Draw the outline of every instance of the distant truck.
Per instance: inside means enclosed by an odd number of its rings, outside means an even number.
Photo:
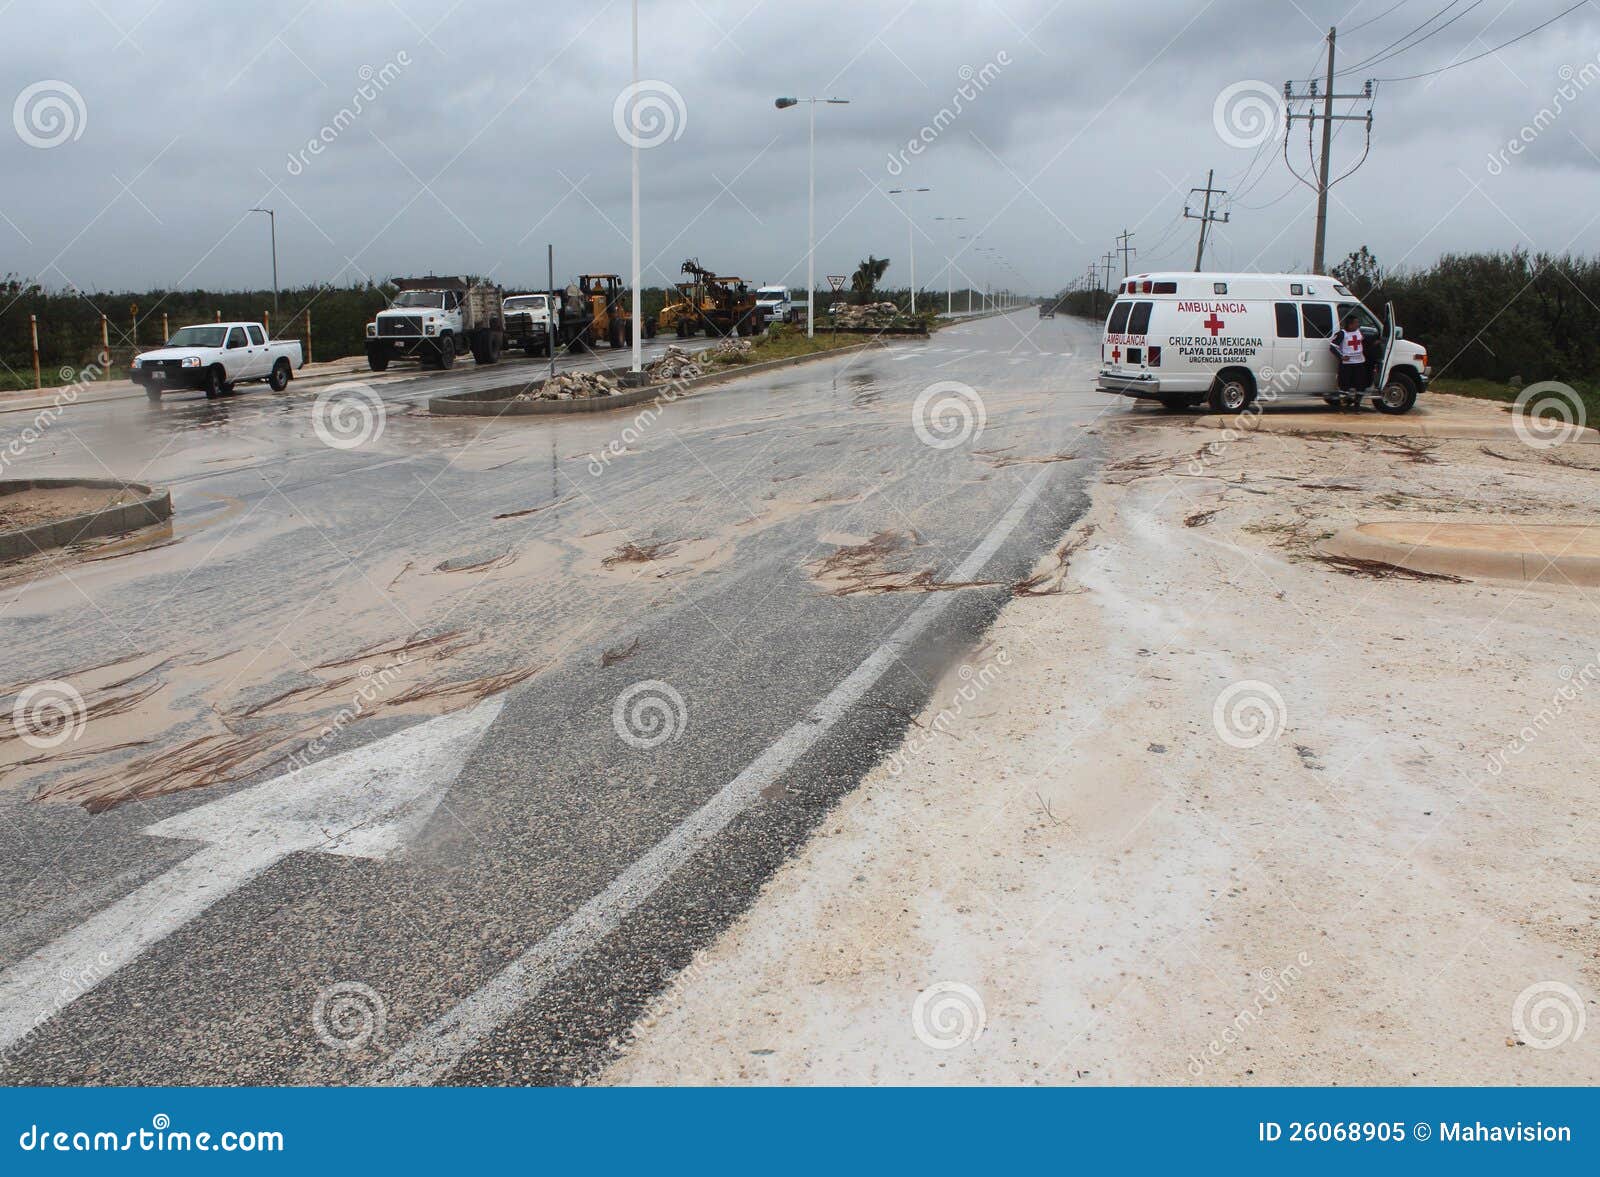
[[[283,391],[304,361],[300,340],[270,340],[261,323],[250,322],[223,322],[183,326],[161,348],[134,356],[130,378],[144,389],[150,400],[159,401],[165,391],[176,389],[203,389],[209,397],[217,397],[241,382],[264,381],[275,391]]]
[[[459,277],[426,277],[395,280],[399,292],[389,308],[378,313],[366,329],[366,352],[370,369],[383,372],[394,359],[412,359],[448,370],[457,356],[470,352],[477,364],[497,363],[504,345],[503,291],[496,285]]]
[[[759,287],[755,293],[756,307],[764,322],[792,322],[795,316],[794,304],[790,300],[788,287],[781,285]]]
[[[550,319],[553,304],[560,314],[561,296],[545,292],[511,295],[502,302],[506,348],[522,348],[530,356],[549,355],[551,334]]]

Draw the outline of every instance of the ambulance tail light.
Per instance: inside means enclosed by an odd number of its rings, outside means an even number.
[[[1161,363],[1161,347],[1157,346],[1149,346],[1146,351],[1146,362],[1149,367],[1160,367]]]
[[[1141,285],[1141,292],[1147,294],[1152,292],[1153,283],[1149,280],[1144,280]]]

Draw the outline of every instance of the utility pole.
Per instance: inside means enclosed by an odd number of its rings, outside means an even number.
[[[1114,255],[1113,251],[1107,251],[1103,256],[1102,261],[1102,265],[1104,273],[1103,288],[1109,297],[1110,291],[1109,285]]]
[[[1195,271],[1200,272],[1203,267],[1203,258],[1209,223],[1228,223],[1230,216],[1227,212],[1219,214],[1212,211],[1211,206],[1212,197],[1226,195],[1226,190],[1214,189],[1214,169],[1208,169],[1207,185],[1203,188],[1190,188],[1190,194],[1204,193],[1203,211],[1197,216],[1193,214],[1186,203],[1183,214],[1186,219],[1196,219],[1201,221],[1195,266]]]
[[[1315,188],[1318,195],[1312,270],[1319,275],[1324,273],[1328,192],[1332,185],[1345,178],[1364,162],[1371,143],[1373,81],[1367,80],[1360,94],[1335,94],[1335,67],[1336,27],[1330,27],[1327,37],[1327,64],[1325,89],[1319,95],[1316,81],[1310,83],[1306,95],[1295,94],[1292,82],[1285,82],[1284,94],[1285,102],[1310,101],[1310,109],[1303,113],[1288,112],[1288,125],[1291,130],[1296,119],[1307,120],[1308,128],[1313,130],[1318,119],[1322,119],[1320,161]],[[1330,162],[1333,130],[1331,125],[1336,121],[1359,121],[1365,123],[1367,142],[1361,159],[1351,171],[1330,181]],[[1364,115],[1334,115],[1332,106],[1336,100],[1356,100],[1367,99],[1370,105]],[[1320,114],[1315,109],[1316,101],[1320,96],[1322,107]],[[1285,155],[1287,163],[1288,133],[1285,137]]]
[[[1128,242],[1135,234],[1125,229],[1117,238],[1118,244],[1118,251],[1122,254],[1124,273],[1124,278],[1129,277],[1129,254],[1137,252],[1136,248],[1129,246]]]

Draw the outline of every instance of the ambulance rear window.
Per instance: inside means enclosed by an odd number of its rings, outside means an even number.
[[[1129,315],[1133,304],[1127,301],[1119,301],[1113,306],[1108,322],[1107,333],[1119,335],[1126,333]]]
[[[1177,283],[1174,281],[1159,281],[1153,283],[1152,293],[1157,294],[1177,294]]]
[[[1138,336],[1147,335],[1149,326],[1153,304],[1148,301],[1142,301],[1134,304],[1128,323],[1128,334]]]

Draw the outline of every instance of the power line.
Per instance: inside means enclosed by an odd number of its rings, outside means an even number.
[[[1348,29],[1346,34],[1352,34],[1384,18],[1406,4],[1410,0],[1399,0],[1394,5],[1375,16]]]
[[[1346,72],[1358,70],[1370,62],[1388,53],[1420,32],[1461,3],[1463,0],[1453,0],[1426,20],[1372,55],[1368,58],[1351,66]]]
[[[1378,79],[1385,82],[1402,82],[1435,76],[1493,55],[1531,36],[1588,4],[1589,0],[1580,1],[1533,28],[1501,44],[1472,57],[1433,70],[1411,75]]]
[[[1472,4],[1450,19],[1416,40],[1394,52],[1383,55],[1362,64],[1379,64],[1385,61],[1391,60],[1416,47],[1449,27],[1467,15],[1483,3],[1483,0],[1475,0]]]
[[[1310,84],[1305,94],[1296,94],[1292,82],[1285,82],[1284,95],[1286,102],[1309,101],[1310,109],[1303,113],[1289,111],[1284,140],[1284,156],[1286,165],[1295,176],[1305,182],[1288,162],[1289,135],[1296,120],[1306,120],[1308,133],[1308,150],[1318,120],[1322,121],[1320,161],[1315,187],[1318,196],[1312,269],[1321,274],[1323,266],[1329,189],[1361,167],[1370,151],[1373,114],[1370,104],[1374,85],[1368,80],[1360,94],[1337,94],[1334,88],[1336,73],[1336,28],[1330,28],[1327,35],[1327,64],[1326,91],[1319,91],[1316,81]],[[1334,123],[1360,120],[1365,125],[1366,139],[1361,158],[1350,171],[1335,179],[1329,175]],[[1334,101],[1366,99],[1370,103],[1364,115],[1334,113]],[[1320,114],[1316,109],[1319,99],[1322,107]]]

